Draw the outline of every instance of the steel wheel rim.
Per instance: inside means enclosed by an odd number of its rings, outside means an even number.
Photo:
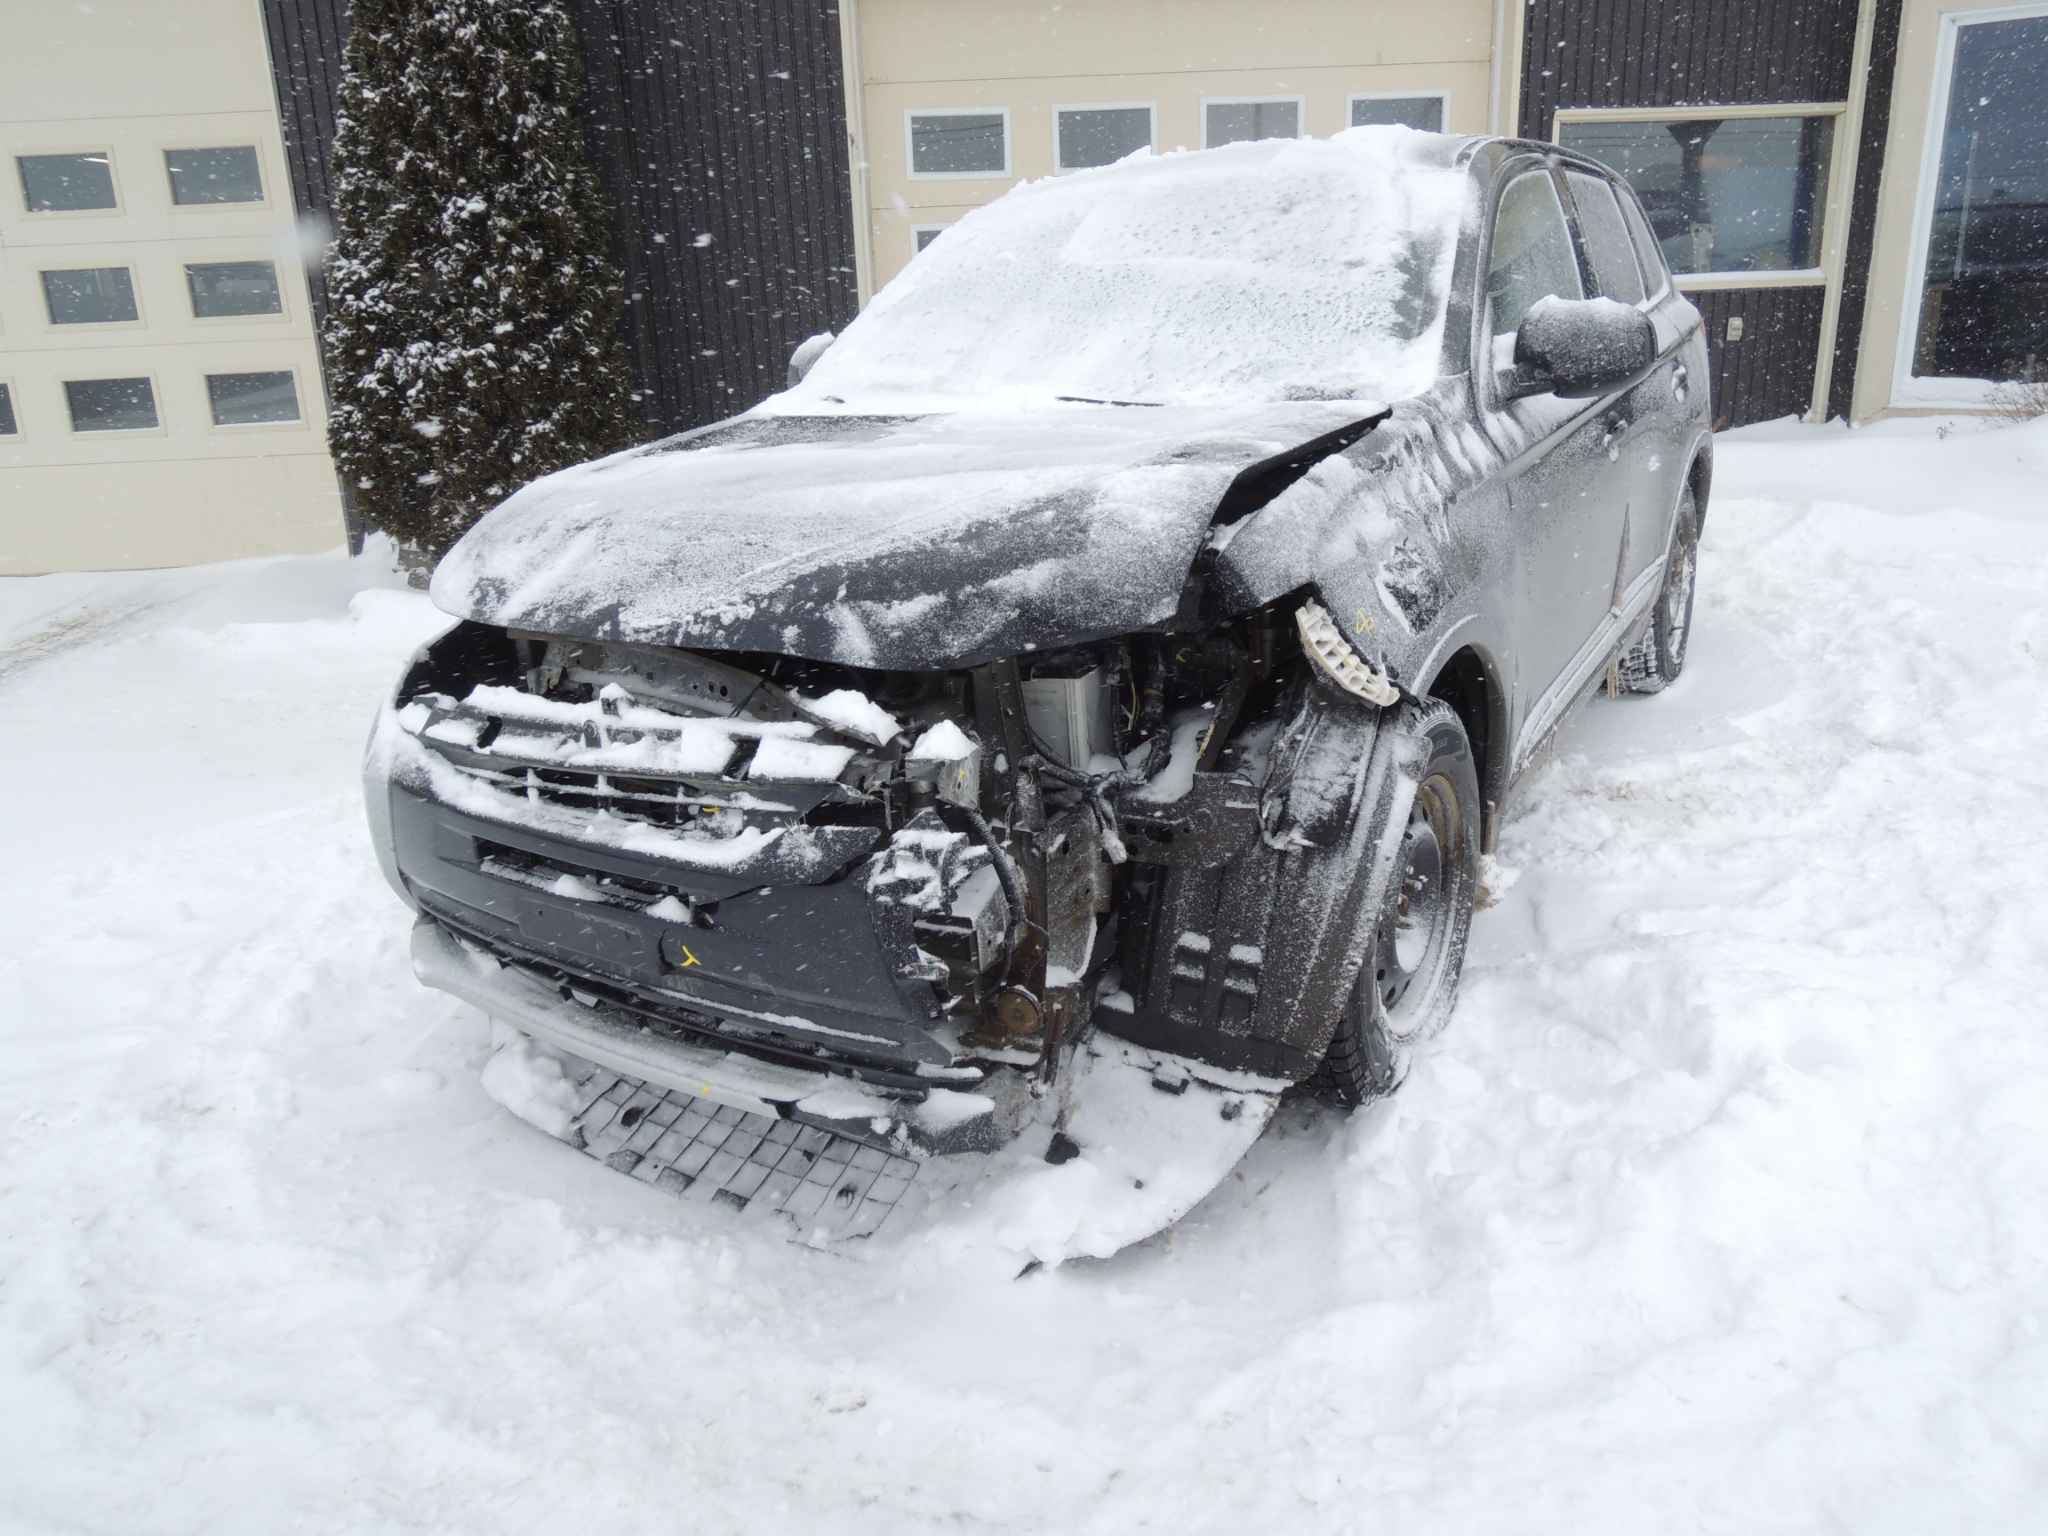
[[[1427,1021],[1440,983],[1456,914],[1457,830],[1461,825],[1456,791],[1446,776],[1438,773],[1419,785],[1401,845],[1395,878],[1375,935],[1371,974],[1363,980],[1371,987],[1372,1010],[1389,1036],[1401,1039]]]

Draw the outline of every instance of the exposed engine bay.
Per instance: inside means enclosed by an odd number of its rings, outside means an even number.
[[[1327,847],[1356,817],[1377,713],[1320,678],[1302,626],[1314,603],[1272,607],[1198,633],[1141,635],[952,671],[886,672],[760,653],[708,654],[458,625],[420,655],[373,742],[373,775],[388,778],[395,880],[438,931],[530,982],[640,1032],[640,1042],[557,1041],[628,1073],[648,1043],[838,1080],[852,1091],[750,1092],[775,1114],[917,1155],[998,1148],[1049,1104],[1055,1162],[1070,1138],[1072,1062],[1112,1035],[1163,1095],[1220,1094],[1212,1114],[1235,1119],[1248,1092],[1270,1098],[1315,1068],[1336,1004],[1314,976],[1357,870],[1356,853]],[[1277,937],[1290,985],[1261,986]],[[444,946],[425,959],[458,979]]]

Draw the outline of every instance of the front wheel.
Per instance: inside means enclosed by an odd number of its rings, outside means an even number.
[[[1354,1106],[1392,1092],[1405,1076],[1414,1044],[1442,1027],[1454,1007],[1478,882],[1481,808],[1476,768],[1464,726],[1450,706],[1434,701],[1422,706],[1403,706],[1389,728],[1415,738],[1423,752],[1420,778],[1359,979],[1338,1021],[1316,1081],[1318,1090],[1341,1105]]]

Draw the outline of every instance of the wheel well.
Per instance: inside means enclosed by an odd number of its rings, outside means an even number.
[[[1505,698],[1483,656],[1470,646],[1455,653],[1438,672],[1429,689],[1430,695],[1446,704],[1456,713],[1470,742],[1483,801],[1482,848],[1492,848],[1503,787],[1497,759],[1505,756]]]
[[[1695,455],[1688,472],[1688,483],[1694,494],[1695,522],[1695,532],[1703,527],[1712,475],[1710,454],[1703,450]]]

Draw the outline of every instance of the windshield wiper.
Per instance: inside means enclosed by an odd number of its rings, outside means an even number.
[[[1075,396],[1071,395],[1060,395],[1053,397],[1058,401],[1065,403],[1083,403],[1121,407],[1162,408],[1163,402],[1138,401]]]

